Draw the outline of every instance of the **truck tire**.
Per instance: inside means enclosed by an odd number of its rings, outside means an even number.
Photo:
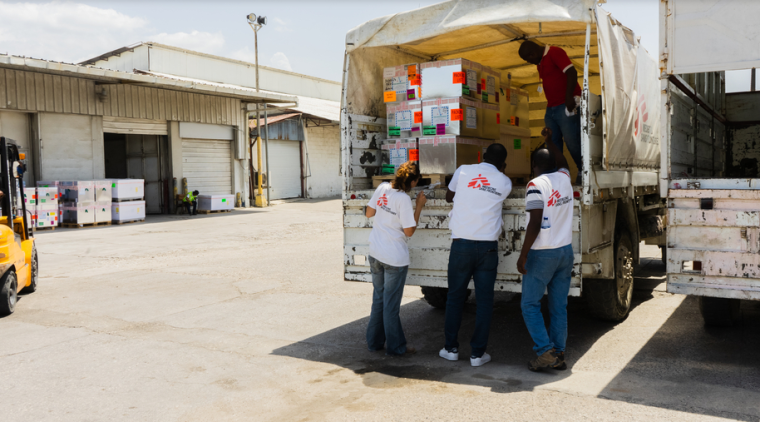
[[[27,294],[32,293],[37,290],[38,280],[38,261],[36,249],[36,245],[32,250],[31,267],[31,284],[23,289],[20,293]]]
[[[448,292],[448,288],[431,287],[423,286],[421,289],[423,295],[428,304],[437,309],[445,309],[446,305]],[[467,298],[469,298],[471,292],[469,289],[467,292]]]
[[[699,309],[703,318],[705,326],[726,327],[736,325],[740,320],[740,299],[735,299],[708,297],[699,297]]]
[[[633,248],[628,231],[623,231],[616,236],[614,256],[615,260],[615,279],[609,280],[602,279],[583,281],[583,293],[589,310],[594,317],[608,321],[618,322],[622,321],[628,316],[631,304],[633,288]]]
[[[17,280],[15,272],[11,270],[3,278],[0,285],[0,316],[6,316],[11,314],[14,312],[17,299]]]

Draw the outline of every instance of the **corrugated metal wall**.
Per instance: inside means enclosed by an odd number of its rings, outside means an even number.
[[[86,79],[9,69],[0,68],[0,109],[80,114],[132,118],[180,121],[237,126],[242,127],[241,101],[237,99],[139,86],[120,84],[96,85],[95,81]],[[102,102],[95,91],[106,90],[106,97]]]

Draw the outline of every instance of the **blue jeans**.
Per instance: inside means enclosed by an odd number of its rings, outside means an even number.
[[[407,349],[407,344],[400,321],[399,311],[408,270],[408,266],[396,267],[385,264],[369,256],[374,289],[371,313],[366,335],[369,351],[380,351],[387,342],[386,355],[403,355]]]
[[[471,339],[471,356],[480,357],[485,353],[489,335],[493,308],[494,288],[498,262],[498,241],[476,241],[461,239],[455,239],[452,243],[448,267],[448,292],[445,319],[445,347],[448,351],[459,347],[458,334],[461,324],[462,312],[467,296],[467,288],[471,277],[474,282],[477,303],[475,330]]]
[[[539,356],[553,348],[558,352],[563,352],[566,346],[567,332],[567,302],[570,286],[574,257],[571,244],[557,249],[530,250],[528,256],[526,264],[527,274],[523,276],[521,305],[523,317],[529,332],[535,344],[533,349]],[[545,291],[548,291],[549,313],[551,320],[548,334],[541,310],[541,300]]]
[[[545,116],[545,124],[552,132],[552,140],[559,150],[563,152],[563,139],[580,174],[582,170],[581,147],[581,134],[580,109],[575,116],[567,116],[565,112],[567,106],[563,105],[562,105],[547,108]]]

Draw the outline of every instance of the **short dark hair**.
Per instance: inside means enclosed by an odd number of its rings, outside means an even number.
[[[532,165],[538,168],[539,171],[543,172],[551,170],[555,168],[555,162],[554,158],[549,150],[545,148],[541,148],[534,151],[532,155]]]
[[[193,193],[193,195],[197,195],[195,196],[199,195],[199,191],[198,190],[194,190]]]
[[[493,143],[487,147],[486,151],[483,157],[484,161],[497,167],[506,162],[507,157],[508,153],[506,148],[502,145],[498,143]]]
[[[524,59],[525,54],[540,48],[541,47],[537,44],[531,41],[523,41],[519,48],[518,53],[519,56]]]

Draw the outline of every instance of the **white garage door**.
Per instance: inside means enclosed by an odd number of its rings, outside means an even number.
[[[187,184],[189,191],[198,190],[202,194],[232,194],[231,142],[228,140],[182,139],[182,150],[183,166],[182,171],[183,177],[187,178]]]
[[[301,196],[301,161],[300,142],[296,141],[270,140],[269,143],[270,149],[269,158],[269,162],[271,169],[269,173],[271,199],[276,199],[295,198]]]

